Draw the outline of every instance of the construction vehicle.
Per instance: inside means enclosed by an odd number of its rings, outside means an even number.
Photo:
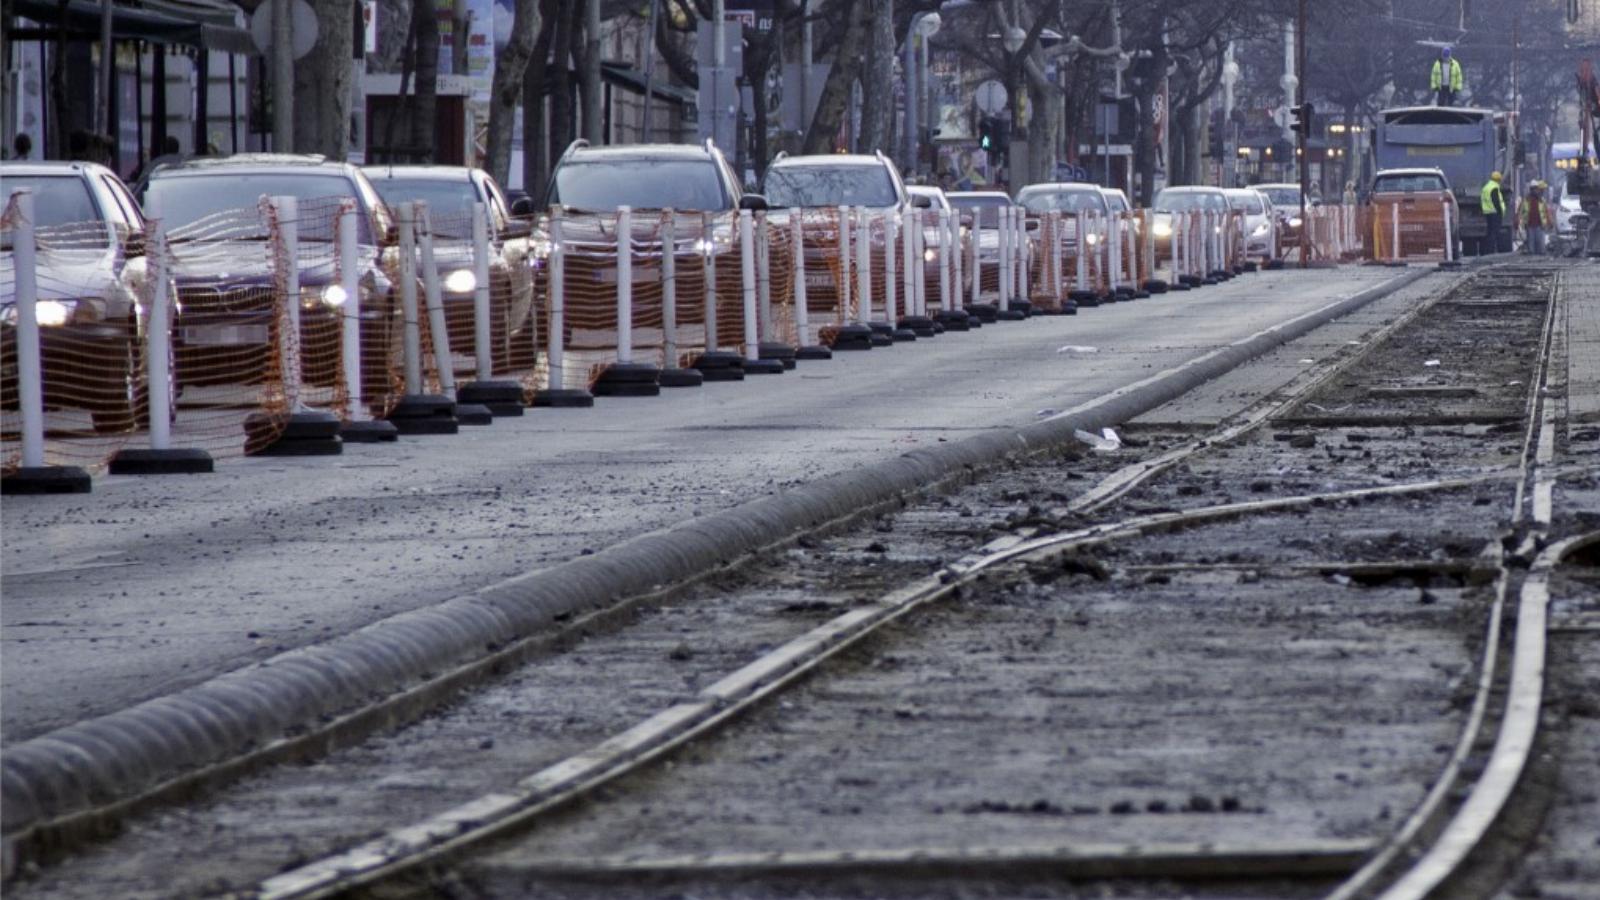
[[[1593,161],[1600,148],[1600,80],[1591,61],[1585,60],[1580,63],[1577,75],[1580,138],[1575,167],[1567,173],[1566,192],[1577,197],[1583,212],[1587,214],[1583,233],[1576,237],[1586,256],[1600,256],[1600,229],[1593,224],[1600,221],[1600,174]]]
[[[1377,170],[1437,169],[1443,172],[1455,197],[1459,220],[1459,233],[1455,237],[1466,255],[1478,255],[1511,250],[1513,218],[1510,214],[1519,187],[1509,179],[1516,170],[1509,133],[1515,133],[1508,116],[1485,109],[1428,106],[1396,108],[1380,111],[1372,137],[1375,166]],[[1498,234],[1489,235],[1480,200],[1482,188],[1496,170],[1509,174],[1503,188],[1507,209]]]

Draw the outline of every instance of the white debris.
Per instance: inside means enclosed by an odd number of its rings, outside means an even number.
[[[1098,348],[1093,346],[1079,345],[1066,345],[1058,348],[1057,353],[1091,354],[1098,352]]]
[[[1119,449],[1121,445],[1120,440],[1115,439],[1115,434],[1109,428],[1104,431],[1112,436],[1109,438],[1079,429],[1075,429],[1074,436],[1083,443],[1098,451],[1113,451]]]
[[[1441,365],[1441,361],[1437,359],[1431,359],[1424,362],[1423,365],[1426,367],[1437,367]]]
[[[1118,447],[1122,446],[1122,441],[1115,431],[1109,427],[1102,428],[1101,434],[1104,439],[1113,443]]]
[[[1036,412],[1036,417],[1044,417],[1056,414],[1057,410],[1053,408],[1045,408]]]
[[[1299,364],[1306,365],[1313,364],[1316,360],[1309,358],[1303,358],[1297,361]]]

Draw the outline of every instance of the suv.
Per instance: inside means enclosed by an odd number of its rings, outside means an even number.
[[[471,217],[474,204],[485,204],[489,257],[493,370],[497,372],[534,365],[530,326],[534,286],[530,244],[531,224],[511,218],[508,203],[498,184],[482,169],[437,165],[412,166],[367,166],[362,171],[392,211],[405,201],[427,201],[436,244],[434,251],[452,353],[461,358],[474,351],[474,297],[477,286],[472,248]]]
[[[77,408],[89,411],[95,432],[130,430],[144,411],[142,340],[147,310],[141,306],[138,295],[147,275],[143,253],[144,217],[123,182],[106,167],[86,162],[0,163],[6,199],[18,188],[32,188],[38,252],[37,303],[45,405],[50,408]],[[0,390],[5,408],[16,409],[18,401],[14,259],[9,244],[0,258],[7,290],[0,300]]]
[[[1173,213],[1208,212],[1225,216],[1231,213],[1231,205],[1223,190],[1215,187],[1197,186],[1166,187],[1156,195],[1152,204],[1152,237],[1155,242],[1155,256],[1158,262],[1167,260],[1172,254]]]
[[[264,243],[270,238],[269,223],[256,209],[264,196],[295,196],[300,202],[299,242],[320,264],[300,264],[302,373],[307,384],[333,385],[337,378],[341,309],[346,299],[332,263],[337,203],[353,200],[359,213],[357,229],[364,392],[370,400],[389,390],[388,356],[396,302],[390,272],[394,271],[394,225],[389,210],[358,167],[313,156],[250,154],[218,158],[196,158],[158,167],[147,176],[143,197],[158,200],[174,253],[173,269],[183,314],[175,349],[179,385],[231,385],[263,382],[272,364],[262,350],[269,344],[274,314],[272,291],[275,275]]]

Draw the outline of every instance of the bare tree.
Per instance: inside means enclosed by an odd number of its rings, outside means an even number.
[[[490,174],[501,184],[507,183],[510,165],[511,141],[517,107],[522,98],[524,76],[535,48],[542,25],[538,0],[515,0],[510,39],[497,57],[489,98],[489,120],[487,128],[486,166]],[[532,149],[525,144],[525,154]]]
[[[314,0],[313,5],[318,27],[318,38],[314,49],[295,65],[294,144],[299,151],[322,154],[332,159],[343,160],[349,151],[349,122],[350,106],[353,9],[348,0]]]
[[[414,0],[412,23],[413,42],[412,47],[413,69],[416,81],[416,91],[408,110],[409,122],[408,155],[413,162],[432,163],[435,158],[437,76],[440,39],[435,0]]]

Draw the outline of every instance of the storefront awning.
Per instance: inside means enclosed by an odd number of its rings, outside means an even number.
[[[248,31],[237,24],[241,13],[234,7],[220,3],[188,2],[181,0],[143,0],[138,6],[114,2],[112,12],[112,34],[115,41],[142,41],[154,44],[186,46],[228,53],[255,55],[258,51]],[[69,0],[63,5],[57,0],[10,0],[8,13],[32,20],[38,24],[38,29],[18,29],[52,37],[64,25],[70,35],[95,36],[99,35],[103,5],[97,0]]]

